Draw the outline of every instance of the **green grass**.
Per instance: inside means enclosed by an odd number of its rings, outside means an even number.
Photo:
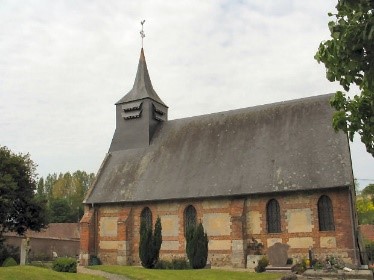
[[[141,267],[125,266],[113,266],[102,265],[98,266],[91,266],[88,268],[105,271],[107,272],[126,276],[131,279],[136,280],[166,280],[170,279],[175,280],[214,280],[219,279],[242,280],[273,280],[282,278],[282,274],[276,273],[256,273],[252,272],[228,271],[215,269],[189,270],[166,270],[146,269]]]
[[[56,272],[50,269],[46,268],[37,267],[31,266],[15,266],[11,267],[0,267],[0,280],[51,280],[49,279],[58,280],[104,280],[103,277],[87,275],[83,274],[70,273]]]

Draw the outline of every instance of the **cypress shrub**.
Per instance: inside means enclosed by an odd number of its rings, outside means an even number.
[[[161,219],[158,217],[156,221],[154,235],[151,227],[147,227],[145,220],[141,221],[140,233],[139,254],[142,266],[146,268],[153,268],[157,262],[159,258],[159,253],[162,241],[162,234]]]
[[[205,267],[207,262],[208,252],[208,238],[206,233],[204,233],[204,229],[202,223],[198,223],[200,224],[196,227],[191,226],[187,228],[186,233],[186,251],[191,267],[195,269],[200,269]]]
[[[162,228],[160,216],[159,218],[158,216],[155,225],[155,229],[153,239],[153,246],[154,254],[153,259],[154,257],[154,263],[158,263],[157,262],[159,259],[159,254],[162,242]]]
[[[194,246],[192,241],[194,236],[195,227],[191,225],[189,225],[186,230],[186,251],[187,257],[189,261],[191,266],[192,266],[192,260],[194,256]]]
[[[152,237],[152,228],[148,228],[145,221],[141,221],[140,233],[139,254],[142,266],[146,268],[152,268],[153,266],[152,256],[153,252]]]

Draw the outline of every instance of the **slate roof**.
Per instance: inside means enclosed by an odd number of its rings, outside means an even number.
[[[137,101],[142,99],[149,98],[167,107],[165,103],[162,101],[153,88],[147,67],[143,47],[141,51],[137,72],[133,87],[124,97],[119,100],[116,104],[129,103],[127,102]]]
[[[303,190],[312,190],[352,185],[353,180],[349,147],[346,135],[341,132],[336,133],[331,126],[331,122],[333,111],[329,104],[330,94],[312,97],[188,118],[164,122],[155,134],[149,147],[111,152],[106,157],[98,174],[97,179],[86,198],[85,203],[105,203],[149,201],[175,199],[217,197]]]

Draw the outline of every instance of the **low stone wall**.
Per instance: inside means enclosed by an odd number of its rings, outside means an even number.
[[[57,239],[35,238],[30,238],[30,242],[31,250],[29,256],[29,260],[53,260],[53,252],[56,252],[58,257],[75,257],[79,255],[79,240],[65,240]],[[5,243],[10,245],[15,246],[20,248],[23,237],[19,237],[7,236]]]

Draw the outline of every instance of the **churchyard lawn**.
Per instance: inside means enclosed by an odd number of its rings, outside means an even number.
[[[216,269],[184,270],[170,270],[146,269],[141,267],[127,266],[118,266],[100,265],[98,266],[90,266],[89,269],[95,269],[126,276],[131,279],[136,280],[176,280],[174,279],[183,280],[214,280],[219,279],[242,280],[272,280],[279,279],[284,275],[277,273],[260,273],[237,271],[228,271]]]
[[[0,280],[52,280],[50,279],[57,280],[105,280],[105,278],[97,276],[88,275],[84,274],[70,273],[57,272],[47,268],[36,267],[32,266],[14,266],[10,267],[0,267]]]

